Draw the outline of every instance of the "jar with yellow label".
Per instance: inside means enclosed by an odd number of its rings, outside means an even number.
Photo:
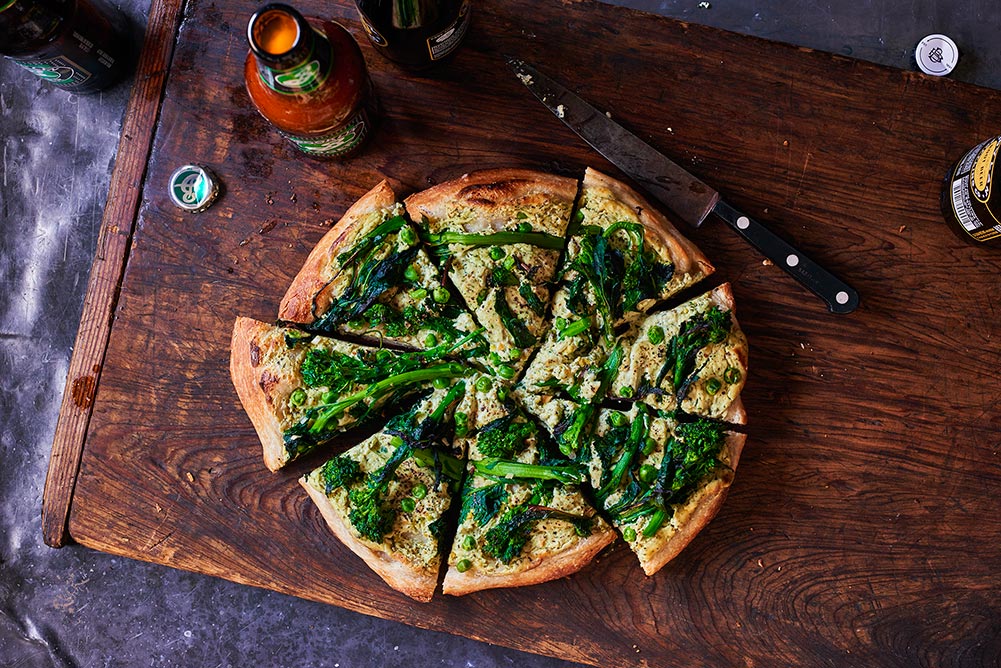
[[[979,246],[1001,246],[1001,194],[993,192],[1001,187],[1001,183],[995,183],[996,177],[1001,178],[1001,171],[998,167],[998,155],[1001,148],[1001,135],[987,140],[972,149],[949,170],[942,194],[942,207],[947,223],[962,239]]]

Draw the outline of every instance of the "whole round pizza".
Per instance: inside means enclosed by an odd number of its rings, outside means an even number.
[[[355,203],[317,244],[282,300],[275,325],[240,317],[233,328],[231,378],[263,445],[264,462],[272,472],[307,454],[323,463],[299,480],[335,535],[394,588],[421,602],[430,600],[440,581],[444,594],[460,595],[488,588],[530,585],[575,573],[620,536],[635,553],[644,572],[650,576],[681,551],[718,510],[734,474],[745,437],[732,428],[747,421],[739,396],[747,374],[747,344],[736,320],[730,286],[698,287],[714,270],[704,255],[628,186],[590,169],[579,180],[532,171],[500,169],[475,172],[400,200],[384,181]],[[368,423],[379,431],[343,453],[325,447],[345,430]]]

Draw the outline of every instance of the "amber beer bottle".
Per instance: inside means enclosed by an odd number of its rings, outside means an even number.
[[[407,68],[416,70],[425,69],[448,58],[459,46],[468,30],[470,14],[470,0],[356,0],[362,24],[370,40],[379,52],[391,60]]]
[[[288,4],[266,4],[251,17],[248,27],[249,52],[245,62],[245,82],[250,98],[260,113],[305,154],[318,157],[344,157],[357,150],[371,132],[373,94],[365,63],[358,44],[346,29],[332,21],[308,20]]]
[[[1001,145],[1001,135],[987,140],[970,150],[948,172],[942,194],[942,207],[947,223],[960,238],[979,246],[1001,246],[1001,194],[996,192],[1001,186],[996,180],[1001,177],[1001,170],[998,166],[999,149]]]
[[[132,45],[128,19],[116,8],[100,0],[0,0],[0,53],[52,84],[69,91],[87,93],[104,89],[120,80],[128,70]]]

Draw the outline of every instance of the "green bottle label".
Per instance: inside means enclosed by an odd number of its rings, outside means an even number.
[[[370,124],[365,109],[359,112],[344,126],[328,134],[317,136],[304,136],[281,132],[283,136],[294,144],[299,150],[308,155],[319,157],[338,157],[348,154],[360,145],[368,135]]]
[[[267,87],[281,94],[292,95],[312,92],[321,86],[327,79],[332,69],[332,63],[333,59],[332,48],[326,37],[314,29],[315,37],[313,41],[313,49],[303,62],[287,70],[274,70],[258,62],[258,71],[260,78]]]
[[[73,87],[84,83],[92,77],[92,73],[68,58],[61,55],[53,58],[42,60],[15,60],[15,62],[38,76],[55,85],[67,87]]]

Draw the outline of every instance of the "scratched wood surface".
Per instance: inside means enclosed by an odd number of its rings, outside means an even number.
[[[241,81],[247,6],[228,0],[190,0],[180,26],[99,384],[77,410],[92,411],[68,521],[71,538],[95,549],[235,580],[411,624],[598,666],[779,665],[981,665],[1001,656],[1001,523],[998,391],[1001,253],[963,246],[940,222],[938,194],[948,163],[983,138],[998,133],[1001,93],[586,2],[479,0],[466,44],[449,66],[424,78],[403,74],[363,46],[384,108],[382,122],[365,153],[343,164],[301,158],[251,109]],[[228,380],[228,336],[236,315],[274,319],[279,299],[314,243],[347,206],[384,176],[395,180],[401,195],[482,166],[524,166],[580,176],[586,164],[618,174],[544,110],[507,70],[501,54],[516,54],[564,81],[854,285],[863,299],[851,316],[829,316],[819,302],[713,221],[690,234],[735,288],[739,319],[751,343],[751,371],[744,397],[750,417],[748,442],[729,498],[717,518],[660,574],[647,579],[621,542],[578,575],[540,586],[414,603],[389,589],[331,536],[295,480],[315,459],[274,475],[264,469],[256,438]],[[173,168],[191,161],[208,164],[225,184],[223,197],[206,213],[186,216],[168,203],[166,183]],[[364,41],[348,5],[305,0],[300,9],[340,19]]]

